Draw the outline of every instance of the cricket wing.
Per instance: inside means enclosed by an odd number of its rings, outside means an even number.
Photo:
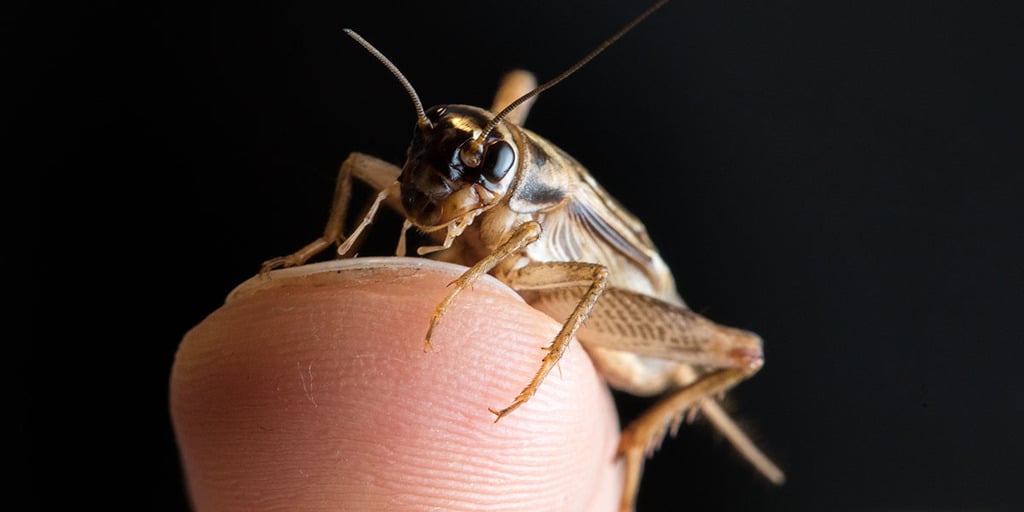
[[[609,285],[639,292],[683,305],[676,291],[672,275],[651,241],[642,223],[620,205],[586,174],[581,171],[577,185],[568,199],[560,208],[546,213],[542,223],[546,233],[530,251],[532,261],[558,261],[599,263],[609,268]]]
[[[609,194],[587,173],[581,172],[581,185],[575,192],[566,208],[568,215],[593,237],[603,242],[639,265],[649,267],[657,256],[657,250],[648,235],[643,223],[622,206]]]
[[[762,361],[761,338],[750,332],[717,324],[690,310],[641,293],[609,286],[603,293],[577,334],[577,338],[587,347],[598,347],[632,353],[641,356],[662,359],[681,363],[722,368],[759,366]],[[581,286],[570,286],[535,290],[530,295],[530,304],[556,319],[567,318],[585,291]]]

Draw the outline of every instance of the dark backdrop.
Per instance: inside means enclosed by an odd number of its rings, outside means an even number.
[[[1023,455],[1020,308],[1024,301],[1022,233],[1020,18],[963,2],[677,2],[671,3],[576,75],[541,97],[527,124],[575,156],[617,197],[646,222],[691,306],[725,323],[751,328],[766,339],[767,367],[733,393],[737,413],[788,473],[790,482],[778,489],[766,483],[705,427],[687,428],[648,463],[640,500],[641,510],[996,510],[1022,505],[1017,479]],[[28,252],[63,263],[38,271],[39,340],[30,351],[31,379],[14,388],[28,396],[33,427],[26,443],[43,470],[35,473],[36,484],[77,483],[68,492],[44,494],[137,509],[182,510],[186,505],[167,408],[167,380],[176,345],[185,331],[218,306],[233,286],[254,273],[263,260],[295,249],[320,233],[338,165],[351,150],[364,151],[400,164],[415,119],[408,98],[387,72],[340,31],[354,27],[399,65],[427,103],[487,104],[502,71],[521,66],[552,78],[641,10],[631,2],[398,2],[382,1],[268,6],[149,2],[41,10],[8,20],[12,33],[13,135],[30,135],[31,177],[39,177],[41,225]],[[623,417],[635,415],[648,401],[621,396]]]

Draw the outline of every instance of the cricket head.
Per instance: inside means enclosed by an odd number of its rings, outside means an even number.
[[[659,0],[579,61],[554,78],[522,95],[496,114],[474,107],[462,105],[442,105],[426,110],[411,84],[392,62],[368,42],[349,28],[344,31],[383,64],[405,88],[416,110],[417,124],[400,178],[401,197],[408,221],[427,232],[448,228],[445,248],[479,215],[500,201],[515,177],[519,156],[507,124],[502,120],[520,105],[570,76],[668,1]]]
[[[510,133],[502,126],[483,132],[494,115],[485,110],[467,105],[439,105],[426,110],[424,119],[417,123],[400,177],[401,199],[408,218],[420,228],[427,229],[443,226],[477,216],[499,202],[506,193],[514,177],[519,155]]]
[[[414,134],[400,178],[401,199],[408,220],[425,232],[447,228],[449,233],[445,247],[482,212],[501,201],[512,180],[518,157],[511,135],[501,121],[514,106],[496,115],[479,108],[462,105],[442,105],[426,110],[411,84],[392,62],[368,42],[349,28],[346,33],[384,64],[407,91],[416,111],[417,121]]]

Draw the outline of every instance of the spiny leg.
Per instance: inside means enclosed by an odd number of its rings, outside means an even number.
[[[700,381],[693,368],[731,368],[749,377],[763,364],[762,340],[755,333],[720,325],[678,304],[626,289],[608,287],[594,308],[587,322],[579,331],[578,337],[608,381],[616,387],[635,394],[651,394],[674,382],[684,393],[681,398],[693,397],[693,384]],[[651,430],[640,447],[654,446],[667,429],[676,430],[683,419],[682,414],[693,415],[698,409],[703,411],[716,428],[760,471],[773,482],[780,483],[783,478],[782,472],[768,460],[710,396],[701,396],[678,409],[654,409],[631,427],[632,431],[624,434],[624,446],[631,446],[630,437],[637,439],[640,430]],[[573,309],[582,287],[578,286],[537,289],[530,304],[555,318],[563,317]],[[644,457],[644,450],[622,451],[627,460],[626,503],[630,503],[638,485]],[[672,376],[647,369],[637,357],[651,358],[679,363]],[[645,418],[649,424],[644,429],[640,427]]]
[[[260,273],[264,274],[276,268],[302,265],[312,257],[334,244],[340,243],[344,238],[343,233],[350,205],[353,177],[363,181],[376,191],[383,192],[395,183],[401,170],[393,165],[373,157],[359,153],[352,153],[343,163],[339,171],[335,191],[329,216],[323,235],[292,254],[267,260],[262,265]],[[397,194],[391,194],[385,198],[378,198],[377,205],[381,200],[399,212],[403,211]]]
[[[428,352],[432,347],[432,336],[443,315],[459,293],[473,283],[477,279],[491,270],[502,261],[511,255],[515,254],[538,239],[542,231],[539,223],[532,221],[525,223],[516,229],[508,239],[496,248],[493,252],[476,263],[449,285],[454,287],[437,306],[431,318],[425,338],[423,350]]]
[[[336,252],[340,256],[347,254],[358,240],[363,232],[372,222],[378,210],[380,204],[390,196],[397,195],[399,190],[399,183],[396,181],[390,186],[379,192],[363,217],[361,221],[353,231],[338,248]]]
[[[506,416],[526,402],[533,396],[548,373],[555,367],[569,345],[573,337],[585,321],[607,285],[608,269],[602,265],[591,263],[559,262],[533,263],[509,275],[508,283],[515,289],[524,290],[557,287],[569,287],[584,283],[590,283],[588,288],[567,318],[560,331],[548,347],[539,369],[529,384],[518,394],[510,405],[501,410],[489,409],[496,416],[495,423]]]
[[[619,511],[628,512],[634,509],[636,493],[640,482],[645,458],[658,448],[669,428],[677,423],[681,415],[691,408],[697,406],[732,387],[756,373],[760,364],[744,368],[726,368],[705,375],[689,385],[673,392],[648,410],[639,418],[634,421],[622,432],[617,454],[625,460],[625,477]]]
[[[719,432],[730,442],[743,457],[771,482],[777,485],[785,484],[785,473],[768,458],[722,408],[716,400],[705,400],[700,404],[700,409],[715,428]]]

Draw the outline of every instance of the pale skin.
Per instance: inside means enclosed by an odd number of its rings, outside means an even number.
[[[531,308],[494,279],[481,279],[459,296],[437,330],[433,352],[422,352],[423,326],[459,269],[419,258],[415,271],[405,268],[303,288],[286,286],[234,298],[186,335],[176,359],[171,382],[172,413],[190,493],[196,510],[394,510],[616,510],[622,485],[621,468],[616,459],[619,425],[609,393],[580,344],[573,343],[528,406],[495,425],[488,407],[502,407],[532,375],[559,323]],[[291,283],[278,275],[267,286]],[[375,259],[347,263],[373,267]]]

